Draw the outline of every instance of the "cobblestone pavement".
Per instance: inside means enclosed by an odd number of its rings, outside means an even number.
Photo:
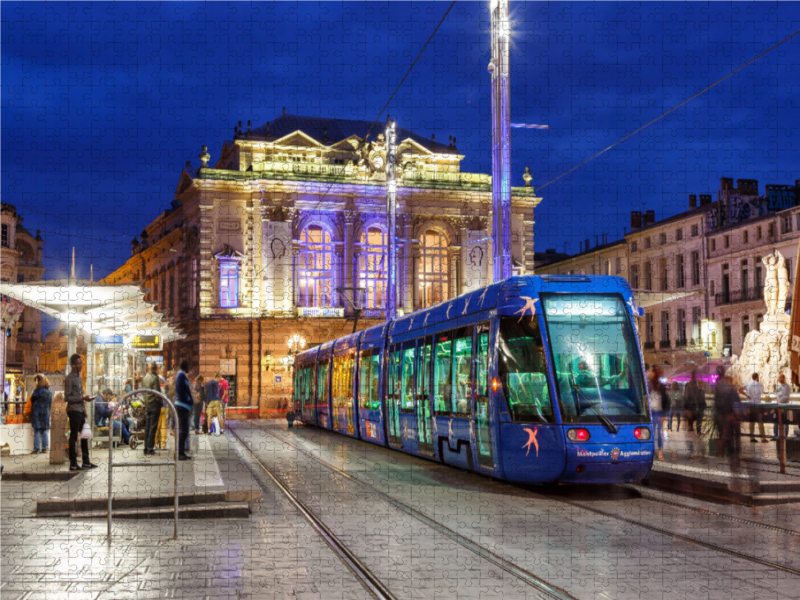
[[[397,520],[387,503],[356,483],[348,482],[294,449],[252,427],[260,426],[420,511],[579,598],[796,598],[797,576],[613,518],[589,512],[575,503],[766,560],[800,570],[800,536],[751,524],[756,521],[800,531],[797,505],[783,505],[760,509],[755,516],[748,510],[705,503],[647,490],[648,499],[619,493],[619,488],[597,488],[588,493],[548,495],[541,489],[514,486],[387,450],[317,429],[300,427],[291,430],[274,422],[249,422],[238,425],[237,432],[270,468],[274,469],[304,499],[344,533],[371,526],[382,510],[387,519],[375,529],[386,535]],[[375,563],[414,561],[407,547],[419,548],[428,565],[436,566],[440,547],[435,541],[432,556],[429,546],[432,531],[408,523],[404,545],[397,546],[398,553],[375,556]],[[661,499],[682,505],[657,502]]]
[[[398,598],[542,598],[541,592],[390,504],[377,493],[338,474],[284,443],[289,442],[436,520],[578,599],[755,598],[796,598],[800,577],[620,520],[615,515],[800,570],[800,522],[796,504],[764,507],[756,515],[746,508],[711,504],[642,488],[643,499],[630,486],[564,493],[514,486],[312,428],[287,429],[279,420],[231,423],[238,436]],[[250,519],[182,520],[179,541],[172,541],[172,520],[115,520],[112,545],[107,544],[105,519],[36,518],[33,510],[37,499],[71,493],[76,483],[3,481],[0,491],[1,599],[178,598],[296,598],[343,599],[372,597],[233,436],[194,448],[197,464],[180,464],[186,484],[214,489],[220,477],[227,486],[233,473],[238,487],[255,477],[264,495],[253,502]],[[93,495],[102,487],[100,468],[82,486]],[[148,479],[142,494],[166,486]],[[224,451],[227,463],[204,454]]]

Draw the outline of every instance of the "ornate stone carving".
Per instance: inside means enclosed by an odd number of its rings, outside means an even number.
[[[287,216],[287,211],[281,206],[272,206],[267,208],[262,211],[262,217],[270,221],[285,221]]]
[[[203,144],[199,158],[202,164],[203,169],[208,167],[208,162],[211,157],[207,150],[207,146]]]

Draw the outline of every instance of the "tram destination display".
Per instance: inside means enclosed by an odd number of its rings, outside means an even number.
[[[135,349],[160,349],[161,345],[161,339],[159,335],[136,335],[131,342],[131,347]]]

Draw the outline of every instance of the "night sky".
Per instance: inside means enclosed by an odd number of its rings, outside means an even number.
[[[29,230],[42,229],[48,279],[67,274],[69,249],[75,245],[79,276],[86,277],[93,262],[96,277],[105,275],[130,257],[130,240],[171,203],[184,161],[197,165],[201,146],[207,144],[214,163],[237,121],[258,126],[278,116],[286,105],[288,114],[374,119],[450,3],[411,3],[26,3],[2,2],[2,200],[18,207]],[[512,130],[513,184],[521,185],[525,165],[530,166],[535,189],[719,78],[800,28],[800,3],[513,3],[512,122],[548,124],[551,130]],[[800,175],[800,144],[795,142],[800,124],[800,35],[694,101],[589,164],[541,190],[543,201],[536,212],[536,250],[578,251],[578,241],[605,232],[615,240],[629,224],[629,210],[655,209],[659,218],[685,210],[689,193],[716,193],[720,177],[755,178],[764,183],[793,183]],[[490,173],[489,2],[458,2],[387,111],[401,126],[441,141],[456,136],[464,170]]]

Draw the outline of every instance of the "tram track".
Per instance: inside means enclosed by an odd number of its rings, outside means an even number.
[[[462,546],[538,591],[546,597],[556,600],[577,600],[576,597],[500,556],[482,545],[460,534],[418,510],[398,500],[379,490],[370,484],[315,456],[311,453],[265,427],[255,426],[254,429],[267,434],[347,480],[361,485],[394,507],[403,512]]]
[[[310,508],[306,506],[276,474],[260,460],[247,443],[242,440],[233,428],[228,428],[228,430],[244,450],[248,452],[252,459],[267,475],[277,487],[306,519],[325,542],[337,555],[344,564],[356,577],[368,592],[374,597],[380,600],[398,600],[383,582],[362,563],[358,558],[325,524]]]
[[[550,596],[560,598],[574,598],[567,593],[553,586],[497,555],[435,521],[423,513],[391,497],[363,481],[320,459],[265,427],[256,426],[255,428],[275,438],[329,469],[349,480],[356,482],[369,489],[394,506],[431,526],[465,547],[474,550],[467,542],[473,544],[487,553],[484,557],[511,574],[518,575],[507,568],[518,569],[536,582],[542,582],[561,595]],[[563,503],[608,518],[613,519],[654,532],[667,537],[766,567],[800,577],[800,569],[778,563],[693,537],[587,505],[580,502],[542,493],[527,486],[521,486],[527,491],[546,499]],[[735,517],[729,517],[733,520],[783,533],[800,536],[800,532]],[[721,513],[707,512],[716,516],[726,517]],[[684,508],[680,503],[671,503]],[[699,512],[707,509],[698,509]],[[540,586],[532,584],[535,588]]]

